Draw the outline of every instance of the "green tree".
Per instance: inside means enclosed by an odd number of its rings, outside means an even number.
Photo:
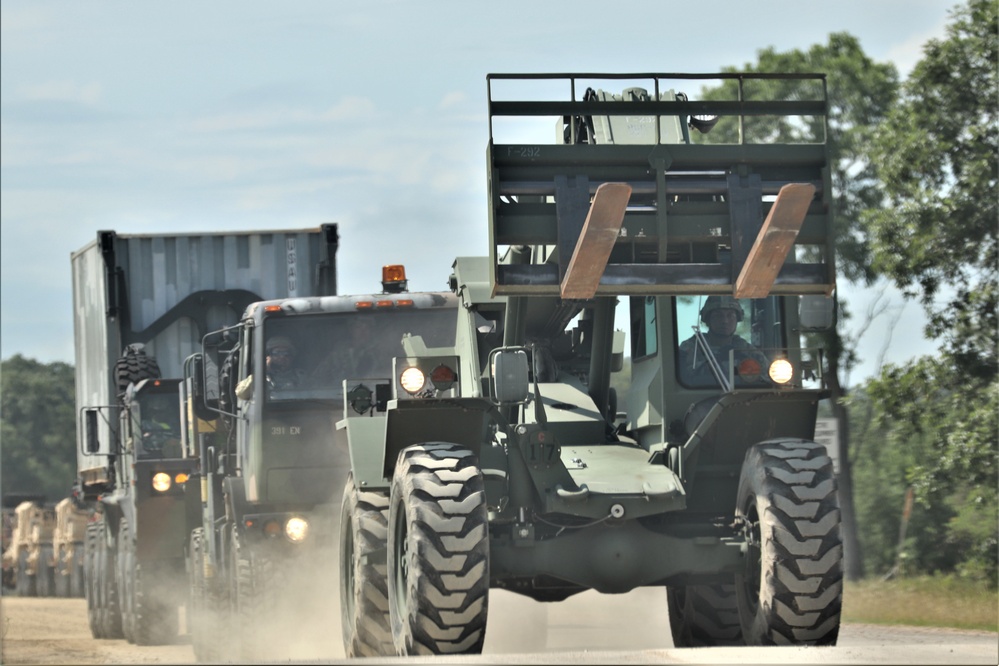
[[[830,157],[835,213],[833,220],[837,251],[837,266],[841,274],[850,280],[870,282],[877,276],[871,269],[870,250],[860,222],[862,212],[879,203],[884,197],[868,150],[876,130],[887,117],[897,98],[899,84],[897,70],[891,63],[876,63],[866,55],[856,38],[846,33],[832,33],[827,44],[815,44],[806,51],[796,49],[784,52],[769,48],[758,51],[757,62],[722,70],[729,73],[825,73],[827,78],[828,115],[826,139]],[[822,118],[762,117],[747,119],[744,129],[745,140],[755,142],[778,141],[821,141],[824,134]],[[747,87],[742,94],[745,99],[819,99],[822,90],[795,80],[776,80],[757,83],[757,88]],[[735,142],[738,128],[734,118],[720,121],[715,129],[704,137],[706,141]],[[736,82],[727,80],[723,85],[702,92],[704,99],[737,99]]]
[[[997,309],[999,190],[999,125],[997,121],[999,82],[999,11],[994,0],[973,0],[954,10],[944,39],[928,41],[922,58],[903,87],[901,100],[876,134],[872,153],[886,198],[863,215],[876,270],[882,271],[910,296],[919,298],[929,318],[928,335],[940,341],[941,354],[886,368],[868,387],[876,427],[865,441],[864,473],[881,482],[881,489],[865,486],[861,502],[866,524],[883,532],[898,524],[902,493],[911,485],[917,501],[905,548],[916,570],[955,572],[986,579],[995,587],[999,560],[999,505],[996,488],[999,459],[999,325]],[[890,558],[882,549],[877,563],[883,567]]]
[[[2,468],[0,478],[3,492],[23,492],[44,493],[50,502],[69,495],[76,474],[75,391],[74,368],[61,362],[45,364],[16,355],[0,365],[0,441],[2,445]]]
[[[924,55],[903,87],[901,99],[875,137],[874,158],[887,198],[883,205],[873,206],[864,217],[871,238],[875,268],[889,276],[911,296],[918,296],[930,319],[927,334],[943,341],[945,349],[964,372],[987,380],[999,375],[999,320],[997,316],[999,265],[999,197],[996,192],[999,175],[999,99],[999,11],[995,0],[974,0],[954,11],[944,39],[927,42]]]
[[[864,52],[856,38],[846,33],[832,33],[827,44],[816,44],[808,49],[779,52],[771,48],[759,51],[757,64],[748,63],[739,68],[728,68],[727,72],[798,73],[826,73],[827,118],[760,117],[747,119],[743,128],[744,140],[755,142],[778,141],[827,141],[834,201],[833,231],[839,272],[850,280],[871,283],[876,276],[871,269],[871,252],[860,222],[862,212],[884,198],[869,153],[869,146],[876,128],[886,119],[897,96],[898,76],[894,65],[873,62]],[[841,379],[856,363],[851,344],[836,329],[823,336],[820,344],[826,349],[833,416],[839,421],[840,443],[840,499],[843,514],[846,575],[852,579],[860,578],[863,568],[853,502],[846,387],[841,384]],[[744,88],[740,94],[746,99],[820,99],[823,90],[792,80],[779,79],[758,84],[758,88]],[[739,129],[734,119],[722,119],[705,141],[736,142]],[[734,81],[727,81],[722,86],[702,92],[706,99],[737,99],[739,94]],[[846,305],[840,302],[840,321],[849,318]]]
[[[889,366],[868,387],[874,411],[877,445],[863,447],[870,457],[863,467],[871,483],[864,486],[865,515],[881,534],[897,530],[905,487],[914,488],[917,508],[913,516],[906,550],[915,569],[926,572],[957,572],[988,580],[995,587],[999,568],[999,495],[996,484],[999,473],[999,456],[996,437],[999,432],[999,381],[984,386],[976,382],[969,392],[967,375],[953,364],[948,356],[923,358],[904,367]],[[894,548],[881,548],[876,567],[882,571],[894,560]],[[877,506],[884,501],[889,509]]]

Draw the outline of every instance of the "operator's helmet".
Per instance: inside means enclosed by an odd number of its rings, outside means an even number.
[[[707,298],[700,312],[701,319],[705,324],[709,324],[710,313],[715,310],[722,309],[730,309],[736,312],[737,321],[742,322],[744,315],[743,309],[737,299],[731,296],[722,296],[712,295]]]
[[[275,336],[269,339],[266,344],[266,351],[269,355],[273,349],[283,348],[289,351],[293,356],[297,353],[297,349],[292,341],[287,336]]]

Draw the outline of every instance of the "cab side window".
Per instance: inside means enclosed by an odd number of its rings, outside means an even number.
[[[242,331],[240,347],[241,347],[239,378],[242,380],[253,374],[253,347],[252,343],[253,333],[253,327],[247,326]]]
[[[633,359],[638,359],[655,355],[658,350],[658,341],[656,307],[656,299],[652,295],[642,297],[632,297],[629,304],[630,310],[631,342],[631,354]]]

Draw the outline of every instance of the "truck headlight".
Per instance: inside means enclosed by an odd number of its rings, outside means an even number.
[[[152,477],[151,484],[153,489],[158,492],[166,492],[171,486],[172,481],[169,474],[162,472],[157,472]]]
[[[787,384],[792,378],[794,373],[792,364],[786,359],[776,359],[771,364],[769,370],[769,376],[776,384]]]
[[[300,517],[293,517],[288,519],[285,525],[285,533],[289,540],[295,543],[299,543],[305,540],[308,535],[309,527],[308,521]]]

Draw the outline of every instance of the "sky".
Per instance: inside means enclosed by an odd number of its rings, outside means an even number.
[[[73,363],[70,254],[95,239],[98,230],[139,233],[310,228],[325,222],[339,222],[338,278],[341,293],[374,292],[382,264],[405,263],[412,290],[443,290],[454,257],[486,254],[486,74],[496,72],[711,72],[755,62],[759,49],[805,49],[842,30],[854,35],[872,60],[894,63],[903,78],[919,59],[926,40],[941,37],[954,2],[946,0],[769,0],[698,3],[663,0],[617,4],[584,0],[567,3],[513,0],[491,3],[444,0],[354,0],[168,2],[5,0],[0,4],[0,355]],[[885,310],[866,331],[860,348],[864,361],[850,380],[859,381],[875,372],[878,359],[899,362],[936,348],[922,337],[921,308],[883,285],[868,290],[840,283],[840,293],[861,320],[872,303]]]

